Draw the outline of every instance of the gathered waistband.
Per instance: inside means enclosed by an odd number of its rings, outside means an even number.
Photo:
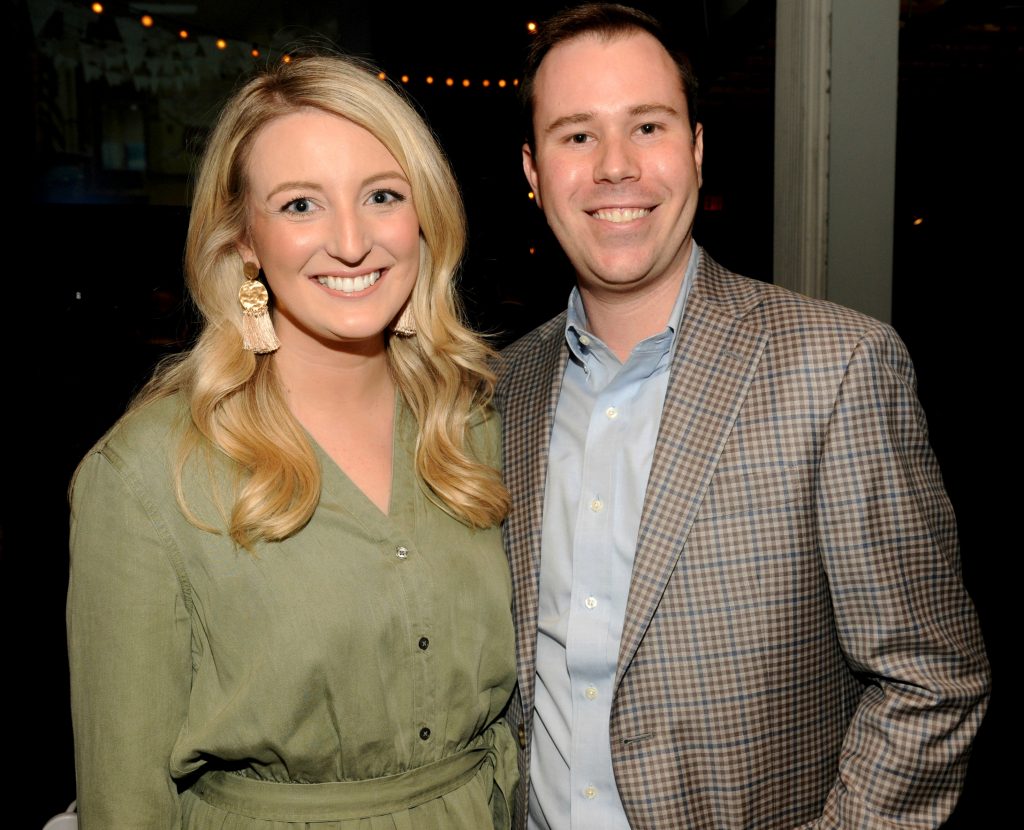
[[[438,761],[396,775],[363,780],[301,784],[266,781],[215,770],[204,773],[190,789],[195,795],[213,806],[235,813],[259,819],[287,821],[342,820],[389,814],[411,808],[455,790],[470,780],[486,759],[495,760],[493,725],[464,750]]]

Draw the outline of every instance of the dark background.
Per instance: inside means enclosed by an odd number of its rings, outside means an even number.
[[[186,346],[195,327],[182,289],[181,270],[190,170],[216,107],[245,74],[237,60],[197,86],[155,92],[136,88],[131,75],[88,77],[80,46],[116,53],[124,36],[111,19],[138,17],[136,6],[114,4],[82,30],[67,3],[8,3],[10,78],[6,107],[10,189],[5,219],[4,361],[7,371],[4,497],[0,502],[0,551],[12,648],[6,692],[11,722],[4,826],[36,828],[75,798],[63,618],[67,573],[67,484],[78,459],[116,418],[158,358]],[[972,759],[964,795],[949,828],[983,827],[1010,810],[1010,750],[1009,647],[1019,626],[1011,617],[1005,565],[1019,558],[1020,544],[1010,530],[1011,496],[1018,494],[1016,444],[1008,427],[1016,416],[1009,356],[1017,326],[1009,319],[1022,266],[1009,253],[1020,222],[1020,135],[1016,125],[1024,63],[1021,4],[980,0],[902,2],[892,320],[914,358],[931,435],[960,526],[965,581],[978,606],[996,686]],[[497,4],[467,21],[445,6],[408,9],[380,3],[250,4],[199,2],[192,13],[156,18],[154,29],[219,35],[261,49],[260,63],[311,37],[372,59],[410,93],[440,137],[463,188],[471,229],[461,288],[471,320],[502,344],[562,309],[573,277],[528,192],[520,167],[521,130],[511,81],[518,76],[529,20],[541,20],[561,3]],[[705,126],[704,207],[697,216],[696,239],[724,266],[771,281],[774,45],[774,2],[738,2],[635,3],[658,16],[691,52],[702,84],[697,111]]]

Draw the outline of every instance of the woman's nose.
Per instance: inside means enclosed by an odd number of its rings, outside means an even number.
[[[329,255],[337,259],[346,265],[353,266],[360,264],[372,248],[372,240],[365,222],[354,212],[345,211],[338,213],[331,224],[331,231],[325,247]]]

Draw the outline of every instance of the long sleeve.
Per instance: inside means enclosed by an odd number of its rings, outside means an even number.
[[[500,718],[514,687],[513,638],[507,565],[498,528],[473,529],[440,509],[414,466],[417,424],[403,402],[397,405],[392,510],[385,516],[320,448],[313,448],[321,468],[321,499],[310,522],[286,538],[240,550],[228,534],[208,529],[219,520],[217,493],[229,496],[233,471],[224,459],[190,458],[181,476],[189,513],[206,523],[192,522],[175,499],[174,454],[188,413],[180,397],[168,397],[136,410],[118,424],[82,465],[73,488],[68,626],[79,811],[83,830],[222,826],[225,809],[200,795],[208,774],[235,773],[252,785],[363,782],[411,773],[494,739],[494,765],[423,803],[410,784],[408,805],[398,787],[382,808],[399,826],[480,827],[495,782],[506,795],[515,788],[514,747]],[[474,431],[474,446],[494,458],[497,418]],[[338,828],[360,824],[339,802]]]
[[[915,394],[913,370],[904,346],[889,327],[872,327],[854,350],[840,389],[821,458],[817,504],[820,551],[829,584],[838,634],[846,660],[866,685],[841,749],[838,776],[820,819],[804,826],[818,828],[920,828],[940,826],[957,803],[971,743],[984,713],[989,689],[989,671],[976,614],[961,580],[955,521],[928,438],[924,416]]]
[[[73,488],[70,548],[71,562],[67,615],[79,819],[82,829],[180,827],[179,795],[169,770],[172,747],[187,717],[191,654],[189,617],[182,583],[169,555],[171,541],[141,487],[128,473],[115,467],[117,460],[94,452],[84,463]]]

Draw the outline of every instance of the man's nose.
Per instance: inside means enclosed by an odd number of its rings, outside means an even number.
[[[639,165],[635,147],[628,137],[608,136],[603,139],[599,145],[594,174],[595,182],[618,182],[634,180],[639,177]]]

